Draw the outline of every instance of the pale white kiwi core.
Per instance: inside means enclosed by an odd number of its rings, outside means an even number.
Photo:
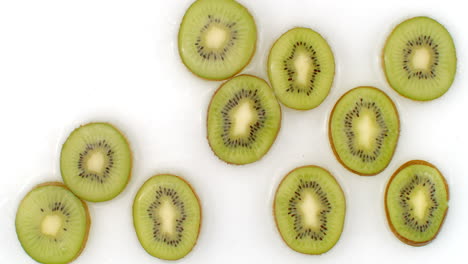
[[[167,200],[166,200],[162,202],[162,204],[159,209],[159,217],[161,220],[161,231],[167,234],[173,234],[175,230],[176,214],[176,210],[173,205],[171,201]]]
[[[309,57],[305,54],[299,54],[296,59],[295,57],[294,63],[294,67],[296,71],[297,75],[297,79],[296,80],[299,84],[304,85],[306,85],[309,78],[308,79],[309,76],[312,64],[311,58]]]
[[[232,119],[233,119],[232,134],[234,136],[241,136],[250,133],[250,125],[254,122],[256,118],[255,111],[252,109],[251,104],[248,100],[244,100],[237,105],[233,110]]]
[[[206,34],[205,35],[205,43],[207,47],[207,48],[214,49],[218,49],[223,47],[225,42],[226,42],[228,35],[227,31],[224,29],[220,27],[215,25],[211,25],[207,30]]]
[[[422,47],[415,49],[411,61],[414,68],[414,69],[419,70],[429,70],[429,68],[431,60],[431,52],[430,52],[428,47]]]
[[[357,133],[356,132],[358,146],[368,150],[372,148],[372,145],[375,141],[379,132],[379,126],[376,119],[374,114],[371,112],[367,112],[363,111],[360,115],[355,121]]]
[[[104,168],[105,159],[103,153],[97,151],[93,153],[91,153],[91,155],[88,159],[86,165],[87,165],[87,169],[92,172],[98,173],[102,172],[102,171]]]
[[[299,205],[299,207],[303,217],[303,225],[306,227],[313,228],[311,229],[316,229],[320,228],[320,223],[319,214],[321,210],[320,202],[316,199],[318,198],[314,196],[310,193],[305,193],[302,199],[302,201]]]
[[[41,232],[46,235],[55,236],[56,236],[58,232],[62,226],[62,219],[60,216],[56,215],[48,215],[43,218],[43,219],[41,223]]]
[[[410,199],[410,202],[412,206],[414,215],[415,215],[418,220],[423,220],[427,209],[428,209],[429,205],[427,199],[427,195],[425,192],[425,188],[421,188],[417,190],[415,190],[415,192]]]

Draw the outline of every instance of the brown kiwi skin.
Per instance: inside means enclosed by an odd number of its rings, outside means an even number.
[[[207,140],[212,151],[218,159],[231,165],[246,165],[250,163],[245,164],[229,162],[221,159],[215,152],[208,138],[208,114],[212,103],[215,96],[227,82],[234,78],[244,76],[252,77],[260,80],[266,83],[270,89],[274,89],[263,79],[249,74],[242,74],[229,79],[220,85],[220,86],[215,92],[210,100],[210,102],[207,109],[206,127],[207,131],[206,136]],[[281,107],[278,101],[277,99],[277,101],[279,108],[280,117],[279,125],[278,129],[275,135],[272,143],[263,156],[259,157],[259,159],[255,161],[251,162],[252,163],[257,162],[263,158],[269,151],[275,142],[279,132],[281,130],[282,118],[282,112]],[[276,94],[275,97],[276,99]]]
[[[266,63],[268,78],[271,84],[271,77],[270,79],[271,74],[270,70],[268,66],[268,63],[270,59],[272,47],[273,48],[282,36],[298,28],[302,28],[313,29],[306,27],[295,27],[290,29],[277,38],[269,50],[269,54]],[[307,109],[303,109],[292,107],[294,106],[287,105],[282,102],[281,103],[287,107],[295,110],[302,111],[306,111],[311,110],[318,107],[323,103],[330,93],[330,91],[329,90],[329,92],[318,105],[312,108]],[[333,87],[335,78],[336,70],[336,66],[335,64],[334,72],[331,85],[330,86],[330,90]],[[328,42],[320,33],[315,31],[318,34],[326,41],[327,45],[331,48],[328,43]],[[334,54],[332,49],[332,53],[334,59],[335,58]],[[274,88],[273,91],[275,91]]]
[[[422,160],[412,160],[407,162],[398,168],[391,177],[388,182],[386,187],[384,204],[387,221],[393,234],[401,241],[409,245],[417,247],[427,245],[435,239],[439,233],[445,221],[448,210],[448,206],[444,213],[443,218],[438,230],[434,236],[430,239],[422,242],[413,241],[407,238],[400,235],[395,228],[390,220],[390,215],[387,206],[387,196],[389,187],[391,183],[398,173],[407,167],[413,165],[421,165],[428,166],[433,168],[440,174],[442,179],[444,183],[447,194],[447,200],[448,202],[450,197],[449,192],[449,188],[446,180],[442,173],[432,164],[426,161]]]
[[[394,89],[390,83],[386,70],[385,65],[385,58],[384,60],[385,54],[385,50],[388,43],[388,40],[398,26],[403,23],[416,18],[423,17],[428,18],[433,20],[435,20],[427,16],[416,16],[414,17],[408,18],[394,26],[392,30],[388,35],[381,53],[381,65],[384,72],[385,77],[388,84],[392,89],[393,90],[403,97],[411,100],[417,102],[422,102],[434,100],[441,97],[446,94],[448,90],[437,98],[421,100],[417,100],[400,93],[395,89]],[[444,28],[446,27],[441,24]],[[437,20],[436,22],[440,24]],[[458,61],[458,58],[455,59]],[[452,40],[453,42],[453,37]]]
[[[129,148],[130,162],[130,172],[126,183],[123,187],[121,191],[115,196],[109,199],[100,201],[87,201],[90,202],[102,202],[109,201],[115,198],[121,194],[126,188],[130,181],[132,177],[133,165],[133,153],[131,147],[131,146],[126,135],[119,129],[112,124],[108,122],[89,122],[76,128],[70,133],[65,141],[77,130],[85,126],[95,124],[103,124],[111,126],[114,129],[120,133],[120,134],[125,140]],[[70,189],[69,190],[76,196],[82,200],[84,200],[76,194]],[[61,175],[63,175],[62,169],[60,167]],[[63,147],[65,143],[65,142],[62,145],[61,151],[62,152]],[[61,158],[61,153],[60,154],[59,157],[59,162]]]
[[[230,76],[223,78],[218,79],[214,78],[207,78],[199,75],[194,72],[189,68],[184,60],[181,55],[180,45],[178,45],[178,50],[179,56],[182,62],[189,71],[194,75],[202,79],[209,81],[221,81],[228,80],[232,78],[244,70],[250,63],[256,52],[257,47],[258,35],[258,30],[256,30],[256,41],[254,48],[250,57],[246,64],[242,67],[236,72]],[[181,22],[179,26],[179,29],[177,43],[179,42],[180,34],[180,27],[187,16],[184,13],[184,15]],[[250,11],[243,5],[242,6],[248,13],[251,16],[255,26],[257,29],[257,26],[254,18]],[[187,10],[188,10],[194,3],[200,0],[195,0],[190,6]]]
[[[333,179],[337,184],[341,192],[345,198],[346,201],[346,197],[341,186],[336,179],[333,174],[332,174],[326,169],[322,167],[314,165],[306,165],[304,166],[298,167],[290,171],[283,177],[281,181],[277,187],[273,201],[272,211],[273,217],[275,221],[275,225],[281,238],[288,247],[297,252],[306,255],[315,255],[313,254],[309,254],[298,251],[289,246],[289,245],[286,241],[282,235],[278,226],[277,218],[276,217],[275,212],[276,206],[275,208],[275,203],[278,191],[279,188],[286,178],[289,175],[293,172],[299,169],[306,168],[317,168],[321,169],[325,171],[330,175],[331,175]],[[330,249],[332,249],[340,239],[341,238],[342,232],[341,232],[336,242]],[[344,207],[345,212],[344,217],[344,222],[346,218],[346,202],[345,200]],[[327,252],[325,252],[321,254],[325,254]]]
[[[348,91],[339,98],[335,104],[333,108],[329,117],[328,130],[328,134],[329,142],[335,156],[340,163],[348,170],[352,172],[361,176],[372,176],[376,175],[380,173],[387,168],[393,158],[394,155],[398,146],[398,141],[400,134],[400,128],[401,124],[398,110],[395,104],[391,98],[383,91],[375,87],[371,86],[358,86]],[[381,169],[381,170],[374,173],[368,174],[359,172],[352,169],[347,166],[342,160],[339,156],[335,148],[333,143],[331,129],[332,117],[336,107],[339,101],[346,95],[352,91],[359,88],[369,88],[377,90],[383,93],[389,100],[393,106],[397,114],[398,128],[398,132],[397,130],[398,135],[396,144],[393,152],[387,165]]]
[[[61,182],[46,182],[37,185],[28,192],[29,193],[34,190],[40,187],[49,186],[56,186],[61,187],[69,191],[79,199],[83,205],[86,213],[86,228],[85,233],[82,244],[80,249],[74,257],[73,259],[68,262],[69,263],[73,262],[75,260],[80,256],[86,245],[89,236],[89,232],[91,224],[91,220],[88,207],[85,201],[80,198],[73,193],[66,185]],[[27,195],[24,195],[26,196],[22,199],[20,203],[25,199]]]
[[[195,242],[187,255],[191,253],[196,244],[197,244],[200,233],[202,226],[203,215],[202,214],[203,211],[201,202],[200,201],[199,197],[195,190],[189,182],[183,178],[179,176],[172,174],[166,173],[168,174],[164,173],[162,174],[158,174],[151,177],[144,182],[140,187],[140,188],[149,181],[154,178],[160,176],[167,175],[176,177],[181,180],[187,184],[194,194],[196,198],[200,208],[200,223],[199,223],[197,236]],[[132,220],[133,220],[134,204],[133,202],[132,207]],[[169,261],[176,261],[180,259],[178,259],[169,259]],[[135,230],[136,230],[135,221],[133,221],[133,224]],[[140,190],[139,189],[137,193],[136,193],[135,197],[139,194]],[[142,243],[137,235],[139,241],[141,245]],[[182,257],[183,258],[186,256]],[[163,259],[166,260],[168,259]]]

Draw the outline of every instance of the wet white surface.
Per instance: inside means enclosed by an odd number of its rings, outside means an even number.
[[[318,108],[303,112],[283,108],[282,128],[274,145],[261,161],[245,166],[229,166],[213,155],[206,140],[205,117],[210,97],[221,83],[202,80],[190,73],[180,61],[177,51],[177,29],[183,15],[192,0],[169,1],[17,1],[0,1],[0,136],[2,143],[0,158],[2,168],[0,190],[0,263],[35,263],[22,249],[15,233],[14,221],[17,205],[26,192],[35,185],[45,181],[61,180],[59,166],[60,147],[73,128],[91,121],[107,121],[115,124],[128,136],[134,155],[133,178],[122,194],[110,202],[89,204],[92,220],[92,226],[87,247],[74,263],[160,263],[164,261],[149,256],[139,244],[132,225],[131,206],[136,192],[146,179],[157,173],[170,173],[182,176],[191,183],[200,197],[204,216],[198,244],[180,263],[455,263],[467,262],[468,212],[468,178],[465,172],[468,148],[466,115],[468,108],[468,81],[465,74],[467,57],[465,49],[468,45],[466,4],[460,1],[377,1],[310,1],[306,0],[274,1],[269,0],[241,1],[255,16],[259,34],[256,54],[251,63],[243,72],[265,78],[268,51],[274,40],[287,30],[295,26],[311,27],[326,38],[334,52],[337,66],[335,81],[328,97]],[[348,207],[344,231],[338,244],[329,252],[320,256],[303,255],[290,250],[282,241],[275,227],[271,209],[274,192],[281,178],[295,167],[309,164],[318,165],[328,169],[341,184],[345,192]],[[413,102],[400,96],[387,85],[381,66],[380,53],[386,37],[394,26],[404,19],[419,15],[429,15],[446,26],[454,38],[458,53],[458,74],[452,88],[442,98],[426,103]],[[337,162],[329,146],[326,126],[332,106],[343,93],[360,84],[380,87],[395,101],[401,117],[401,135],[394,158],[386,170],[374,177],[360,177],[348,171]],[[436,240],[425,247],[415,248],[402,243],[393,236],[386,222],[383,204],[383,191],[390,176],[401,164],[412,159],[425,159],[436,165],[445,174],[451,189],[450,209],[443,229]]]

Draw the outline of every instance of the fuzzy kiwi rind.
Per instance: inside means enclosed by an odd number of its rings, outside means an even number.
[[[455,54],[455,71],[449,84],[447,89],[442,93],[438,96],[433,98],[421,98],[419,99],[413,98],[402,92],[394,88],[391,84],[391,82],[386,69],[385,62],[385,51],[387,47],[390,38],[394,33],[397,28],[402,24],[409,21],[422,18],[429,19],[435,22],[441,26],[447,31],[450,38],[451,43],[454,45],[453,39],[450,33],[442,24],[435,20],[429,17],[425,16],[419,16],[415,17],[409,18],[401,22],[394,27],[388,36],[382,49],[381,56],[381,66],[384,72],[385,77],[387,82],[390,86],[395,91],[400,95],[404,97],[413,101],[419,102],[423,101],[430,101],[441,97],[446,94],[452,85],[455,79],[456,74],[457,62],[458,61],[456,53]],[[456,48],[454,47],[455,52],[456,52]]]
[[[173,174],[169,174],[163,173],[165,174],[158,174],[153,176],[148,179],[143,183],[138,191],[135,196],[135,198],[138,197],[140,193],[142,190],[142,188],[146,183],[159,176],[172,176],[177,178],[186,184],[190,189],[194,195],[199,205],[199,209],[200,219],[198,227],[198,231],[196,235],[195,243],[192,246],[188,251],[188,253],[184,256],[180,258],[176,259],[165,259],[163,260],[175,261],[179,259],[183,258],[192,252],[193,249],[196,245],[198,241],[200,233],[202,227],[203,217],[203,210],[200,201],[200,199],[197,193],[191,184],[186,180],[180,176],[178,176]],[[133,225],[135,230],[137,230],[137,228],[135,224],[135,203],[136,199],[134,199],[132,206]],[[143,247],[146,252],[152,256],[163,259],[159,257],[154,255]],[[137,237],[141,245],[143,245],[141,238],[137,234]]]
[[[20,202],[20,204],[26,198],[27,194],[40,187],[50,186],[54,186],[61,187],[67,190],[78,198],[81,202],[84,208],[86,215],[86,228],[81,247],[73,259],[72,259],[67,263],[70,263],[76,260],[81,254],[86,246],[88,240],[90,227],[91,225],[91,219],[87,203],[74,194],[64,183],[60,182],[46,182],[37,185],[30,190],[23,198]],[[23,245],[20,239],[20,243],[23,248],[23,249],[27,254],[27,251],[25,250]],[[39,260],[37,260],[30,255],[28,254],[30,257],[39,262]],[[17,228],[16,224],[15,223],[15,228]]]
[[[224,85],[232,79],[229,79],[220,85],[220,86],[215,92],[211,98],[208,106],[206,122],[207,135],[206,138],[212,151],[218,159],[231,165],[244,165],[249,163],[239,163],[224,160],[219,157],[216,153],[208,137],[208,128],[209,110],[214,99],[217,93],[221,90]],[[277,130],[274,136],[272,143],[262,156],[260,156],[257,160],[250,162],[251,163],[256,162],[262,159],[270,150],[276,140],[278,134],[281,129],[282,119],[282,112],[281,107],[278,102],[279,112],[279,125]],[[271,88],[270,86],[265,80],[255,76],[248,74],[240,74],[242,75],[235,76],[235,78],[245,76],[252,77],[257,79],[265,83]]]
[[[323,39],[330,49],[333,60],[333,74],[329,89],[327,93],[318,104],[312,107],[307,107],[301,108],[291,104],[287,104],[287,103],[283,101],[277,96],[278,100],[287,107],[295,110],[304,111],[310,110],[319,107],[328,96],[330,91],[333,86],[336,72],[336,65],[334,59],[334,55],[333,51],[328,43],[328,42],[319,32],[313,31],[313,30],[309,28],[299,27],[295,27],[291,29],[290,29],[277,38],[271,47],[269,51],[269,53],[266,64],[267,66],[267,71],[270,82],[271,83],[272,78],[272,74],[271,70],[269,66],[272,53],[271,51],[280,40],[289,33],[299,29],[304,29],[311,30],[315,33],[321,38]],[[273,83],[272,86],[273,88]]]
[[[445,189],[447,194],[447,203],[450,198],[449,188],[446,180],[444,176],[437,167],[430,163],[426,161],[422,160],[412,160],[407,162],[398,168],[391,177],[388,182],[385,190],[385,194],[384,204],[387,221],[392,232],[400,241],[409,245],[417,247],[423,246],[428,244],[434,240],[438,236],[446,218],[449,206],[445,211],[441,222],[439,228],[432,238],[425,241],[420,242],[411,240],[399,234],[395,227],[390,219],[390,213],[387,206],[387,200],[388,190],[393,180],[401,171],[410,166],[415,165],[422,165],[430,167],[436,170],[439,174],[444,184]]]
[[[375,87],[371,86],[359,86],[348,91],[339,98],[335,104],[333,108],[329,117],[328,128],[328,137],[330,145],[335,156],[340,163],[344,167],[351,172],[361,176],[374,176],[380,173],[386,169],[392,160],[398,145],[400,130],[401,125],[398,110],[393,100],[383,91]],[[380,170],[374,173],[370,173],[368,174],[357,171],[347,166],[338,154],[337,150],[335,148],[332,137],[332,117],[336,107],[337,107],[339,101],[349,93],[354,90],[362,87],[371,88],[383,93],[389,100],[393,106],[397,114],[398,130],[397,140],[391,157],[388,163]]]
[[[341,237],[342,233],[341,231],[338,238],[335,242],[330,248],[328,251],[322,253],[316,254],[311,254],[299,251],[290,246],[283,236],[280,229],[279,230],[278,220],[276,216],[276,202],[275,202],[277,197],[279,188],[290,174],[297,170],[305,168],[315,168],[320,169],[324,171],[329,174],[338,187],[343,197],[346,199],[346,197],[341,186],[333,174],[332,174],[326,169],[322,167],[314,165],[308,165],[304,166],[298,167],[288,172],[282,179],[277,187],[274,198],[273,199],[272,214],[275,221],[275,225],[280,236],[283,241],[288,247],[297,252],[302,254],[309,255],[319,255],[324,254],[330,250],[337,244]],[[344,211],[343,226],[344,224],[346,219],[346,202],[345,200],[344,207]]]
[[[119,191],[114,195],[105,199],[85,199],[81,197],[70,188],[66,187],[79,198],[82,200],[85,200],[91,202],[103,202],[112,200],[123,192],[130,181],[132,177],[133,165],[133,153],[127,137],[122,131],[112,124],[108,122],[90,122],[85,124],[81,125],[73,130],[68,136],[64,143],[62,145],[61,152],[62,154],[65,143],[72,134],[76,132],[81,128],[90,125],[99,124],[97,125],[102,124],[110,127],[117,131],[123,139],[128,147],[129,153],[129,168],[130,168],[128,177],[126,182]],[[60,166],[61,175],[65,185],[67,185],[65,178],[66,177],[63,177],[64,174],[62,166]],[[61,158],[61,153],[60,155],[60,160]]]
[[[249,59],[246,61],[245,65],[232,74],[229,74],[231,75],[220,78],[214,78],[216,77],[211,78],[197,73],[192,69],[188,66],[188,64],[182,55],[182,52],[180,42],[180,33],[181,35],[180,28],[182,24],[183,24],[186,19],[187,11],[197,2],[203,0],[195,0],[189,7],[186,11],[179,26],[178,39],[178,50],[179,56],[182,62],[189,71],[194,75],[202,79],[209,81],[222,81],[227,80],[237,75],[249,65],[256,52],[257,46],[258,34],[257,30],[256,29],[255,35],[255,44]],[[250,16],[252,18],[255,29],[257,28],[257,26],[254,18],[250,11],[244,6],[239,3],[238,4],[242,6]],[[227,1],[231,1],[232,0],[227,0]]]

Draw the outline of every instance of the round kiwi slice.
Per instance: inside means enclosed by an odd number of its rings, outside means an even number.
[[[433,165],[425,161],[418,160],[414,160],[406,163],[397,170],[390,179],[387,185],[385,195],[385,206],[387,219],[391,229],[395,236],[405,243],[414,246],[420,246],[425,245],[432,241],[438,234],[443,224],[448,209],[449,191],[447,183],[444,177],[438,169]]]
[[[436,99],[444,94],[450,87],[455,77],[457,60],[455,47],[451,36],[444,26],[432,19],[427,17],[417,17],[407,20],[398,25],[393,31],[388,38],[383,51],[383,65],[386,76],[389,83],[397,92],[406,97],[415,100],[424,101]]]
[[[41,263],[52,264],[56,264],[69,263],[78,257],[84,248],[86,243],[90,226],[90,220],[87,205],[77,197],[61,183],[53,182],[49,182],[37,186],[27,194],[21,202],[17,211],[15,225],[18,238],[24,250],[35,260]]]
[[[271,49],[268,61],[268,73],[271,84],[279,100],[288,107],[300,110],[307,110],[317,107],[327,96],[333,82],[335,71],[335,65],[333,53],[325,39],[318,33],[308,28],[293,28],[282,35],[275,43]]]
[[[329,140],[335,155],[340,162],[349,170],[360,175],[373,175],[377,174],[386,168],[393,156],[399,136],[399,116],[396,108],[393,102],[385,93],[378,89],[373,87],[357,87],[344,94],[338,101],[333,108],[329,122]]]
[[[253,17],[245,7],[233,0],[196,0],[186,12],[180,26],[178,37],[178,42],[179,52],[182,60],[189,70],[200,77],[211,80],[223,80],[233,76],[244,68],[249,62],[255,51],[256,47],[257,34],[256,27]]]
[[[139,240],[144,249],[153,256],[161,259],[172,260],[176,260],[182,258],[188,254],[196,244],[201,224],[201,209],[198,198],[194,191],[188,183],[180,177],[172,175],[156,175],[145,182],[136,195],[133,205],[133,216],[134,226]]]
[[[321,254],[326,252],[332,248],[340,238],[343,228],[346,209],[346,203],[344,194],[340,186],[334,177],[325,169],[315,166],[307,166],[297,168],[290,172],[281,182],[276,192],[274,203],[274,215],[279,232],[288,246],[294,250],[306,254]]]
[[[281,124],[281,110],[273,91],[269,85],[263,80],[253,76],[246,75],[242,75],[233,78],[221,85],[212,98],[208,109],[207,126],[208,139],[210,146],[215,154],[221,159],[228,163],[235,164],[245,164],[257,161],[264,156],[275,140]]]
[[[131,154],[128,142],[121,132],[111,125],[107,123],[89,123],[76,129],[71,133],[62,147],[60,161],[60,165],[62,177],[65,183],[76,195],[85,200],[95,202],[107,201],[118,195],[126,186],[130,178],[132,165]]]

